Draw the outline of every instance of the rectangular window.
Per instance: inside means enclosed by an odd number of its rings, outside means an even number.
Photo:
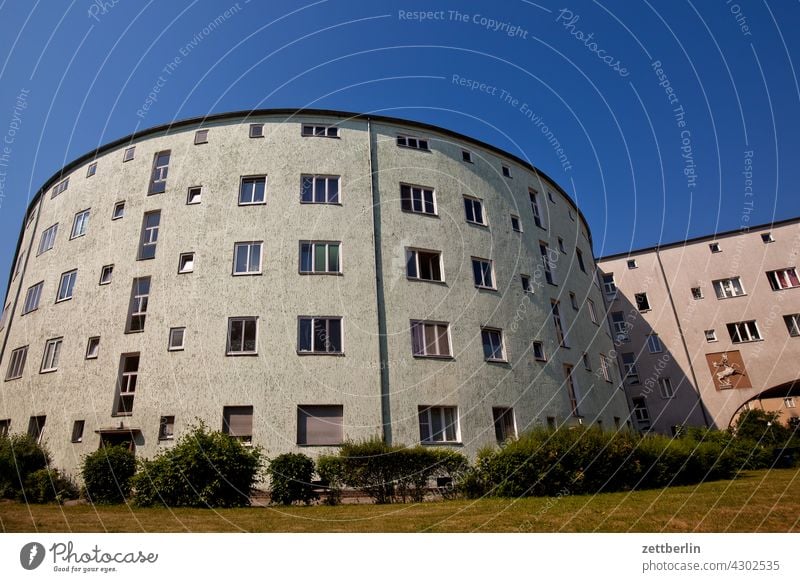
[[[253,406],[227,406],[223,408],[223,432],[231,437],[248,444],[252,442],[253,410]]]
[[[571,305],[573,309],[573,310],[577,311],[579,310],[579,306],[577,302],[577,298],[575,294],[576,293],[570,292],[569,295]]]
[[[772,271],[766,273],[772,289],[777,290],[800,287],[800,280],[794,267]]]
[[[571,415],[575,417],[580,417],[579,404],[579,397],[577,389],[576,380],[573,373],[574,369],[571,365],[564,365],[565,382],[567,390],[568,397],[570,404]]]
[[[38,443],[42,442],[44,428],[46,421],[46,416],[42,415],[43,416],[30,416],[27,434],[35,441]]]
[[[511,171],[509,167],[505,165],[501,166],[502,175],[507,178],[511,178]]]
[[[543,342],[539,341],[533,341],[532,346],[534,359],[538,361],[546,361],[546,355],[544,349]]]
[[[473,163],[472,153],[470,151],[466,150],[462,150],[462,161],[469,163]]]
[[[663,377],[658,380],[661,397],[665,399],[669,399],[673,398],[675,394],[671,381],[670,377]]]
[[[481,335],[483,347],[484,359],[491,362],[506,362],[506,357],[502,333],[501,329],[485,328],[481,328]]]
[[[716,333],[714,329],[710,329],[704,331],[706,341],[709,342],[716,342],[717,340]]]
[[[748,321],[738,322],[726,324],[732,343],[742,343],[761,340],[761,336],[755,320]]]
[[[717,253],[721,252],[721,248],[719,244],[719,243],[714,242],[716,243],[711,243],[709,244],[709,248],[712,253]]]
[[[23,307],[22,315],[24,315],[38,309],[43,285],[43,281],[32,286],[27,290]]]
[[[138,256],[136,260],[143,260],[155,258],[160,226],[160,210],[144,213]]]
[[[520,276],[522,288],[523,292],[528,293],[533,293],[534,291],[532,284],[531,279],[529,275],[521,274]]]
[[[21,251],[17,257],[13,271],[14,273],[12,280],[15,280],[21,271],[24,260],[25,255],[25,251]]]
[[[628,384],[635,385],[640,383],[636,362],[636,358],[634,353],[629,352],[627,353],[622,353],[624,379]]]
[[[727,298],[745,295],[745,293],[739,277],[737,277],[712,281],[713,285],[718,299]]]
[[[563,238],[561,237],[557,237],[557,241],[558,247],[560,252],[566,254],[566,251]]]
[[[335,446],[340,445],[344,442],[343,429],[343,405],[300,405],[297,409],[297,444],[307,446]]]
[[[662,342],[657,334],[654,333],[647,336],[647,343],[648,349],[650,353],[659,353],[663,351]]]
[[[603,289],[607,299],[612,300],[616,297],[617,289],[615,282],[613,273],[608,274],[602,274],[602,281]]]
[[[338,131],[338,127],[330,125],[319,125],[303,124],[301,135],[304,137],[328,137],[335,138],[339,137]]]
[[[114,265],[106,265],[102,267],[100,276],[99,285],[106,285],[111,283],[113,274]]]
[[[120,364],[117,393],[117,401],[115,409],[117,415],[126,415],[132,413],[134,398],[138,382],[138,378],[140,359],[140,353],[130,353],[128,354],[122,354],[120,358]]]
[[[10,306],[11,305],[7,304],[4,307],[0,316],[0,332],[5,327],[7,319]]]
[[[540,210],[538,195],[537,191],[529,189],[529,193],[530,201],[531,206],[535,225],[541,228],[544,228]]]
[[[44,373],[56,371],[58,367],[61,350],[63,342],[63,338],[55,338],[46,341],[40,371],[40,373]]]
[[[58,227],[58,223],[56,223],[44,231],[43,231],[40,239],[40,243],[38,249],[37,255],[40,255],[45,252],[53,248],[57,233]]]
[[[449,406],[418,406],[418,414],[420,430],[420,439],[422,443],[434,443],[459,442],[459,438],[458,416],[457,407]]]
[[[93,163],[88,164],[86,177],[88,178],[93,176],[96,174],[97,166],[97,162],[93,162]]]
[[[551,312],[555,329],[557,342],[559,346],[567,348],[568,344],[564,326],[563,325],[559,307],[559,302],[554,300],[551,303]]]
[[[69,182],[69,178],[67,178],[55,185],[52,191],[51,199],[56,197],[62,193],[67,190]]]
[[[495,436],[498,443],[502,443],[511,439],[515,439],[517,435],[513,408],[509,407],[493,407],[492,410],[495,432]]]
[[[770,243],[775,241],[771,233],[767,232],[768,233],[763,233],[761,234],[761,238],[762,242],[766,243]]]
[[[554,266],[554,262],[551,262],[549,255],[549,248],[546,243],[540,242],[539,246],[545,278],[547,283],[555,285],[552,267]]]
[[[627,261],[627,265],[628,269],[634,269],[638,268],[638,267],[636,259],[631,259]]]
[[[340,204],[340,176],[307,175],[301,175],[301,203],[318,204]]]
[[[598,321],[595,307],[594,303],[591,299],[587,299],[587,304],[590,317],[591,320],[593,324],[598,324]]]
[[[445,322],[435,322],[419,321],[411,320],[412,354],[416,357],[452,357],[451,346],[449,335],[449,324]]]
[[[645,397],[635,397],[631,399],[633,412],[633,415],[639,429],[645,430],[650,428],[650,418]]]
[[[637,308],[641,312],[648,311],[651,309],[648,297],[646,293],[642,292],[643,293],[636,293],[634,296]]]
[[[429,251],[414,249],[406,249],[406,263],[407,277],[411,279],[440,282],[444,281],[442,272],[441,259],[441,253],[436,251]]]
[[[620,342],[626,342],[630,341],[629,334],[629,326],[625,319],[624,312],[620,311],[611,313],[612,329],[615,337],[615,341]]]
[[[166,188],[166,183],[171,152],[169,151],[163,151],[155,154],[150,185],[148,191],[148,195],[156,194],[165,192]]]
[[[472,261],[474,285],[479,288],[495,290],[493,270],[493,261],[474,257],[472,257]]]
[[[125,333],[140,332],[144,331],[145,327],[146,316],[148,308],[150,287],[150,277],[141,277],[133,280],[127,323]]]
[[[263,241],[255,241],[251,242],[237,242],[234,246],[234,258],[233,275],[245,275],[260,274],[262,269],[262,253]]]
[[[603,379],[607,382],[612,382],[607,356],[601,354],[599,355],[600,367],[601,372]]]
[[[135,146],[127,148],[124,150],[123,159],[123,163],[126,162],[133,160],[135,155]]]
[[[396,139],[397,139],[397,146],[415,149],[429,151],[429,144],[427,139],[423,139],[415,137],[403,135],[398,135]]]
[[[249,138],[264,138],[264,124],[249,124]]]
[[[557,203],[556,202],[555,200],[552,192],[548,190],[547,192],[548,200],[553,204]]]
[[[177,327],[169,329],[168,351],[183,351],[185,348],[185,337],[186,327]]]
[[[576,256],[580,270],[585,273],[586,273],[585,263],[584,263],[582,251],[580,249],[576,248]]]
[[[78,443],[82,442],[83,435],[85,426],[85,420],[77,420],[73,422],[73,427],[71,437],[71,443]]]
[[[2,419],[0,422],[0,437],[7,437],[10,431],[11,421],[10,419]]]
[[[298,352],[314,354],[343,354],[342,337],[342,321],[340,317],[299,317],[298,322]]]
[[[239,205],[256,205],[265,203],[265,196],[267,176],[253,176],[249,177],[241,177],[239,197]]]
[[[800,314],[792,314],[788,315],[785,315],[784,318],[785,323],[790,336],[795,337],[800,337]]]
[[[171,415],[169,416],[160,416],[159,427],[158,440],[161,441],[169,440],[173,440],[174,436],[174,427],[175,417]]]
[[[469,223],[485,226],[486,225],[485,220],[482,201],[480,199],[464,196],[464,202],[466,221]]]
[[[125,209],[125,201],[119,201],[115,203],[112,212],[112,221],[120,219],[124,217]]]
[[[257,354],[257,337],[258,317],[234,317],[228,319],[228,335],[226,353],[229,355],[253,355]]]
[[[72,229],[70,239],[71,240],[85,235],[87,230],[90,213],[89,209],[77,213],[75,216]]]
[[[583,352],[582,356],[582,360],[584,367],[587,371],[591,371],[591,364],[590,359],[588,353]]]
[[[199,145],[203,144],[208,143],[208,139],[209,129],[203,129],[195,132],[194,141],[194,145]]]
[[[341,263],[340,242],[334,242],[300,241],[300,274],[337,274],[341,273]]]
[[[72,299],[75,284],[77,276],[77,270],[73,270],[62,274],[59,285],[57,294],[56,303]]]
[[[401,207],[403,211],[417,213],[432,215],[437,215],[436,203],[434,190],[429,188],[404,184],[401,184]]]
[[[100,343],[100,336],[95,336],[88,339],[86,352],[85,359],[97,359],[99,355]]]
[[[692,297],[694,300],[698,300],[703,299],[703,293],[701,288],[699,287],[692,287],[691,290]]]
[[[200,204],[202,199],[202,186],[194,186],[188,188],[187,196],[187,200],[186,204],[191,205]]]
[[[520,219],[519,217],[515,215],[511,215],[510,217],[512,230],[516,232],[523,232],[521,224]]]
[[[20,378],[23,374],[27,357],[28,346],[23,346],[12,351],[10,357],[9,365],[5,379],[6,381],[10,380]]]
[[[191,273],[194,271],[195,257],[195,252],[188,252],[186,253],[181,253],[179,256],[179,261],[178,274],[184,274]]]
[[[795,408],[796,406],[795,401],[793,397],[788,397],[784,398],[784,407],[787,408]]]

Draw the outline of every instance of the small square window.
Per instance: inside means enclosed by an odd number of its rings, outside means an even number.
[[[512,230],[516,232],[522,232],[522,228],[521,224],[520,219],[519,217],[515,215],[511,215],[511,222]]]
[[[708,329],[710,330],[705,330],[705,338],[707,342],[716,342],[717,340],[716,333],[714,329]]]
[[[264,138],[264,124],[250,124],[249,129],[249,138]]]
[[[160,416],[158,441],[171,440],[174,438],[174,426],[175,416]]]
[[[106,285],[111,283],[113,274],[114,264],[110,265],[102,266],[100,278],[99,285]]]
[[[721,248],[719,244],[719,243],[714,242],[716,243],[710,243],[709,246],[711,252],[713,253],[717,253],[721,252]]]
[[[123,156],[123,162],[127,162],[133,160],[135,155],[135,146],[125,149]]]
[[[87,178],[95,175],[96,173],[97,166],[97,162],[92,162],[87,168],[87,172],[86,176]]]
[[[117,220],[123,218],[125,213],[125,201],[119,201],[115,203],[112,213],[112,220]]]
[[[692,287],[691,290],[692,298],[696,300],[703,299],[703,293],[701,287]]]
[[[632,259],[627,261],[627,265],[628,269],[634,269],[638,268],[637,261],[634,259]]]
[[[769,243],[774,242],[774,238],[770,232],[766,232],[768,233],[763,233],[761,234],[761,238],[762,242],[767,243]]]
[[[178,327],[174,328],[170,328],[169,335],[168,351],[181,351],[185,349],[185,327]]]
[[[208,136],[209,130],[205,129],[196,131],[194,139],[194,145],[198,145],[208,143]]]
[[[187,205],[201,204],[202,190],[202,186],[192,186],[194,187],[189,187],[187,197]]]
[[[195,254],[194,252],[190,252],[181,254],[179,258],[179,268],[178,273],[180,274],[193,272],[194,268]]]
[[[533,349],[533,356],[536,361],[546,361],[546,357],[543,345],[543,342],[539,341],[534,341],[532,345]]]
[[[85,426],[85,420],[75,420],[73,426],[71,440],[72,443],[78,443],[82,442],[83,435]]]
[[[100,343],[100,336],[95,336],[88,339],[86,354],[85,359],[97,359],[99,355]]]
[[[473,163],[472,153],[470,151],[466,150],[462,150],[462,161],[469,163]]]
[[[511,178],[511,171],[509,167],[505,165],[502,165],[502,175],[507,178]]]

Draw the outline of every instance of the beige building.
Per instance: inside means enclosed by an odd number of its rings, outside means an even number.
[[[34,194],[23,224],[0,323],[0,432],[27,432],[47,443],[57,465],[72,471],[101,442],[135,442],[137,453],[150,458],[199,419],[275,454],[288,451],[327,452],[345,440],[381,436],[394,443],[452,446],[472,456],[480,448],[539,425],[595,423],[608,427],[625,422],[628,413],[603,312],[603,295],[596,281],[590,231],[579,209],[560,187],[526,161],[478,141],[438,127],[379,116],[323,111],[268,110],[210,116],[148,129],[99,148],[66,165]]]
[[[800,392],[800,284],[797,267],[800,244],[800,218],[597,259],[608,308],[608,316],[615,338],[615,348],[634,422],[638,429],[669,433],[681,425],[727,428],[742,410],[752,407],[781,411],[784,422],[797,417]]]

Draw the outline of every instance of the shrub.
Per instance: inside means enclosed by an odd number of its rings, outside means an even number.
[[[311,482],[314,474],[314,463],[312,459],[304,454],[286,453],[271,460],[267,471],[270,478],[271,502],[286,505],[290,505],[296,502],[301,502],[308,505],[319,496],[314,492]]]
[[[130,495],[132,478],[136,469],[136,461],[134,453],[125,445],[118,445],[114,446],[104,446],[84,457],[81,472],[84,484],[84,493],[91,502],[101,504],[111,504],[125,502]]]
[[[28,503],[42,503],[55,502],[62,503],[67,500],[77,498],[79,493],[77,485],[68,477],[56,469],[43,468],[31,473],[26,480],[25,491],[25,498]]]
[[[0,497],[5,498],[23,500],[26,494],[25,489],[26,482],[34,472],[47,468],[50,462],[50,458],[47,450],[29,436],[22,434],[0,437]]]
[[[337,456],[326,455],[318,458],[316,465],[316,469],[325,490],[323,501],[326,505],[336,506],[341,502],[341,492],[344,481],[344,465],[341,458]]]
[[[259,448],[246,447],[238,440],[218,431],[210,431],[203,423],[193,427],[170,448],[164,451],[151,460],[139,461],[139,470],[133,480],[134,502],[142,507],[163,504],[169,507],[237,507],[250,505],[250,491],[258,479],[263,465],[263,455]]]

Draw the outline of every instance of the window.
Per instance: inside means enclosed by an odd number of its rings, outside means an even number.
[[[658,380],[661,397],[665,399],[672,399],[675,395],[671,380],[669,377],[663,377]]]
[[[30,416],[27,434],[34,440],[38,443],[41,443],[43,435],[44,428],[46,420],[46,416]]]
[[[334,242],[300,241],[300,274],[337,274],[341,273],[341,265],[340,242]]]
[[[442,322],[435,322],[417,321],[411,320],[412,354],[416,357],[451,357],[451,352],[448,323]]]
[[[583,363],[584,367],[587,371],[591,371],[591,365],[589,356],[587,353],[583,353],[582,358]]]
[[[755,320],[748,321],[738,322],[726,324],[732,343],[742,343],[761,340],[761,336]]]
[[[719,244],[719,243],[714,242],[716,243],[710,243],[709,246],[711,252],[713,253],[717,253],[721,252],[721,248]]]
[[[560,252],[566,254],[566,251],[563,238],[559,237],[557,239],[558,247]]]
[[[43,281],[32,286],[27,290],[23,307],[22,315],[24,315],[38,309],[40,299],[43,286]]]
[[[716,342],[717,340],[716,333],[714,329],[709,329],[704,331],[705,338],[707,342]]]
[[[576,256],[580,270],[585,273],[586,273],[585,263],[584,263],[582,251],[580,249],[576,248]]]
[[[628,324],[625,320],[624,312],[621,311],[611,312],[612,330],[615,336],[615,340],[618,342],[626,342],[630,341],[629,334],[629,328]]]
[[[83,435],[85,426],[85,420],[76,420],[73,424],[71,439],[71,443],[78,443],[82,442]]]
[[[466,221],[469,223],[485,226],[486,224],[483,209],[482,201],[480,199],[464,196],[464,204],[466,217]]]
[[[397,135],[396,141],[398,146],[403,147],[414,149],[429,151],[429,144],[427,139],[423,139],[404,135]]]
[[[208,137],[209,129],[203,129],[195,132],[194,141],[194,145],[199,145],[203,144],[208,143]]]
[[[594,303],[591,299],[587,299],[587,304],[590,317],[591,321],[595,324],[598,324],[598,321]]]
[[[767,272],[768,279],[773,290],[779,290],[791,288],[800,287],[800,279],[799,279],[795,268],[789,268]]]
[[[519,217],[515,215],[511,215],[510,217],[512,230],[516,232],[523,232],[521,224],[520,219]]]
[[[334,138],[339,137],[338,132],[338,127],[329,125],[317,125],[303,124],[301,135],[304,137],[330,137]]]
[[[502,331],[498,329],[488,328],[481,328],[481,335],[483,347],[484,359],[490,362],[506,362],[506,357],[503,342]]]
[[[126,326],[126,333],[136,332],[140,332],[144,331],[145,327],[146,316],[148,308],[150,287],[150,277],[141,277],[133,280],[127,325]]]
[[[459,442],[458,417],[457,408],[452,406],[418,406],[418,414],[420,430],[420,439],[422,443],[426,443]]]
[[[612,300],[615,298],[617,291],[617,287],[616,287],[613,273],[609,274],[603,274],[602,279],[603,289],[607,299]]]
[[[135,155],[135,146],[127,148],[124,150],[123,159],[123,163],[126,162],[133,160]]]
[[[87,171],[86,178],[91,177],[95,175],[96,173],[97,166],[97,162],[93,162],[87,167]]]
[[[538,199],[538,192],[529,188],[529,194],[531,206],[535,224],[540,228],[544,228],[541,216],[539,204]]]
[[[301,203],[332,204],[340,204],[340,199],[339,176],[329,176],[303,175],[301,178]]]
[[[745,292],[743,288],[739,277],[735,277],[733,278],[716,280],[712,282],[716,295],[718,299],[727,298],[745,295]]]
[[[641,292],[634,295],[637,308],[640,312],[649,311],[651,308],[649,302],[648,296],[645,292]]]
[[[174,427],[175,417],[171,415],[169,416],[160,416],[159,424],[158,441],[173,440],[174,436]]]
[[[18,256],[13,270],[14,274],[12,280],[16,279],[20,272],[22,268],[23,262],[25,255],[25,251],[20,251]]]
[[[316,354],[343,354],[342,339],[342,321],[340,317],[299,317],[298,322],[298,352]]]
[[[601,353],[599,356],[600,368],[603,379],[607,382],[611,382],[612,380],[610,372],[609,367],[607,356]]]
[[[472,153],[470,151],[466,150],[462,150],[462,161],[469,163],[473,163]]]
[[[796,406],[795,401],[793,397],[788,397],[784,398],[784,407],[787,408],[795,408]]]
[[[148,191],[148,195],[166,192],[166,183],[170,158],[170,151],[163,151],[155,154],[150,185]]]
[[[622,353],[623,367],[624,379],[627,383],[632,385],[639,384],[640,381],[634,352]]]
[[[495,289],[493,273],[493,261],[474,257],[473,256],[472,261],[474,284],[476,287],[486,289]]]
[[[223,408],[223,432],[231,437],[246,443],[252,443],[252,434],[253,406],[227,406]]]
[[[579,396],[577,391],[577,387],[573,372],[573,367],[569,365],[564,365],[565,382],[572,416],[576,417],[580,417],[579,404]]]
[[[242,177],[241,180],[239,198],[239,205],[256,205],[265,203],[265,193],[267,176],[253,176],[251,177]]]
[[[521,274],[520,276],[522,288],[523,292],[528,293],[533,293],[534,291],[531,281],[530,275]]]
[[[253,355],[257,354],[257,337],[258,317],[235,317],[228,320],[228,335],[226,353],[229,355]]]
[[[178,273],[183,274],[192,273],[194,270],[195,256],[195,252],[187,252],[179,255],[179,264]]]
[[[549,284],[555,285],[555,281],[553,276],[553,272],[552,268],[555,266],[555,262],[550,260],[549,253],[549,249],[547,243],[540,242],[539,247],[544,271],[545,279]]]
[[[111,283],[113,274],[114,264],[108,265],[102,267],[100,276],[99,285],[106,285]]]
[[[578,311],[579,307],[575,293],[571,292],[570,291],[569,296],[571,305],[573,309],[573,310]]]
[[[234,244],[234,258],[233,275],[243,275],[260,274],[262,269],[262,253],[263,241],[255,241],[253,242],[239,242]]]
[[[553,430],[555,430],[556,426],[556,421],[555,417],[551,416],[547,416],[546,418],[548,429]]]
[[[144,214],[138,255],[137,260],[153,259],[155,257],[160,225],[160,210],[149,212]]]
[[[125,209],[125,201],[119,201],[115,203],[112,212],[112,220],[116,220],[120,219],[124,217]]]
[[[509,167],[505,165],[501,166],[502,175],[507,178],[511,178],[511,171]]]
[[[24,346],[16,349],[11,352],[9,364],[5,380],[10,380],[20,378],[23,374],[27,356],[28,346]]]
[[[55,185],[52,191],[51,198],[55,198],[62,193],[67,190],[69,182],[69,177],[60,182]]]
[[[183,351],[185,348],[185,335],[186,327],[177,327],[169,329],[168,351]]]
[[[58,223],[56,223],[44,231],[43,231],[40,239],[40,243],[38,249],[37,255],[40,255],[45,252],[53,248],[57,233],[58,227]]]
[[[95,336],[88,339],[86,352],[85,359],[97,359],[99,355],[100,343],[100,336]]]
[[[492,407],[492,413],[496,439],[498,443],[502,443],[512,439],[516,438],[516,428],[513,408],[507,407]]]
[[[139,353],[121,354],[116,410],[116,415],[126,415],[132,413],[133,403],[138,380],[140,357]]]
[[[72,298],[77,275],[77,270],[73,270],[62,274],[59,285],[57,294],[56,303],[68,300]]]
[[[187,197],[187,205],[201,204],[202,194],[202,186],[194,186],[188,188]]]
[[[691,290],[692,298],[695,300],[699,300],[704,298],[703,293],[701,288],[699,287],[692,287]]]
[[[663,346],[658,334],[653,333],[647,336],[647,343],[648,349],[650,353],[659,353],[663,351]]]
[[[434,190],[429,188],[418,186],[413,186],[405,184],[401,184],[401,208],[403,211],[417,213],[432,215],[437,215],[436,203]]]
[[[635,397],[631,399],[633,412],[633,415],[639,429],[649,429],[650,425],[650,419],[645,397]]]
[[[57,370],[62,346],[63,342],[63,338],[55,338],[53,339],[47,340],[44,350],[40,373],[52,372]]]
[[[537,361],[546,361],[546,356],[543,345],[543,342],[539,341],[533,341],[532,346],[534,359]]]
[[[628,269],[634,269],[638,268],[637,262],[635,259],[631,259],[627,261],[627,265]]]
[[[560,313],[559,305],[559,301],[551,300],[551,312],[556,335],[557,342],[560,347],[569,347],[567,343],[565,332]]]
[[[10,419],[2,419],[0,422],[0,437],[7,437],[9,433],[10,429],[11,421]]]
[[[789,315],[785,315],[784,318],[785,323],[790,336],[795,337],[800,337],[800,314],[793,314]]]
[[[249,138],[264,138],[264,124],[249,124]]]
[[[441,253],[436,251],[429,251],[414,249],[406,249],[406,269],[408,278],[420,280],[442,282],[444,281],[441,264]]]
[[[575,216],[572,210],[568,210],[568,216],[570,220],[574,222],[575,218]]]
[[[70,240],[80,237],[86,234],[90,214],[90,210],[88,209],[75,214],[74,220],[70,238]]]
[[[762,242],[766,243],[770,243],[775,241],[771,233],[767,232],[768,233],[763,233],[761,234],[761,238]]]
[[[297,445],[314,446],[336,446],[344,443],[343,430],[343,405],[299,405],[297,411]]]
[[[0,332],[5,327],[8,314],[10,306],[11,305],[7,304],[4,307],[0,316]]]
[[[547,192],[548,200],[553,204],[557,203],[556,202],[555,200],[552,192],[548,190]]]

